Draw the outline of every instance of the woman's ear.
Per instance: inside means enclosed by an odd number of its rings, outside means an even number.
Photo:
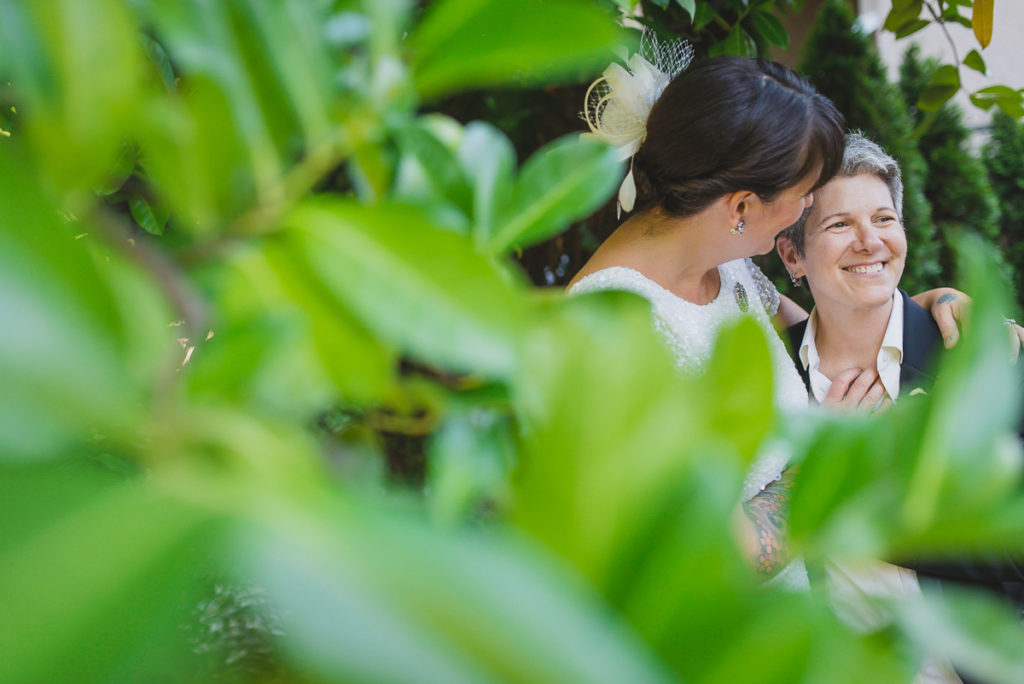
[[[736,191],[725,196],[726,208],[729,221],[732,225],[744,218],[746,213],[750,210],[752,201],[758,197],[755,193],[748,191]]]
[[[803,258],[798,255],[790,239],[780,235],[776,240],[776,249],[786,268],[792,278],[799,278],[806,275],[803,264]]]

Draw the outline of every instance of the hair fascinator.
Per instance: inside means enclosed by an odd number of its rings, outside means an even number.
[[[637,190],[633,174],[632,159],[645,138],[647,119],[654,104],[671,80],[688,66],[693,56],[692,45],[683,41],[661,42],[649,30],[645,30],[641,38],[640,51],[627,59],[624,66],[613,62],[589,88],[586,95],[583,116],[590,130],[584,137],[594,137],[616,147],[620,161],[630,160],[630,167],[620,187],[618,195],[618,207],[628,212],[634,208]]]

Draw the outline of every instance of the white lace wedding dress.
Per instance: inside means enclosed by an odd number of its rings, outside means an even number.
[[[740,259],[718,266],[721,284],[717,298],[705,305],[694,304],[679,297],[633,269],[626,267],[610,267],[587,275],[574,284],[568,293],[577,294],[605,290],[622,290],[637,293],[651,301],[655,327],[672,350],[678,367],[688,373],[699,374],[705,370],[718,331],[722,325],[748,314],[766,331],[773,362],[776,406],[786,412],[804,409],[809,405],[807,391],[782,341],[772,326],[770,319],[778,309],[779,295],[774,286],[749,259]],[[741,497],[743,502],[750,499],[779,477],[787,465],[788,451],[782,443],[766,444],[746,475]],[[786,567],[771,583],[795,589],[809,586],[803,562],[798,560]]]

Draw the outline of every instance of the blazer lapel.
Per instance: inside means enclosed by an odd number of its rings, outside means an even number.
[[[914,389],[923,385],[930,386],[935,380],[933,364],[936,360],[936,354],[943,348],[941,334],[931,315],[919,306],[901,288],[899,292],[903,299],[904,309],[903,332],[903,355],[900,374],[900,394],[905,397]]]
[[[786,329],[788,345],[788,349],[798,372],[802,379],[810,394],[810,386],[809,373],[804,367],[799,352],[809,318]]]

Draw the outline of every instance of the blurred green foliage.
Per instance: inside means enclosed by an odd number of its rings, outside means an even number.
[[[1024,243],[1021,239],[1024,235],[1024,125],[1015,119],[1001,112],[996,112],[993,116],[989,139],[983,149],[983,159],[993,191],[1001,209],[1000,236],[999,243],[1006,259],[1013,269],[1015,289],[1019,293],[1024,291]]]
[[[924,59],[915,45],[905,53],[900,69],[899,87],[915,120],[918,147],[928,169],[924,192],[931,209],[941,247],[938,257],[941,273],[952,273],[955,252],[954,245],[964,231],[975,232],[994,242],[1000,238],[1000,200],[993,191],[984,164],[970,149],[970,132],[963,120],[963,113],[956,104],[949,102],[930,112],[921,111],[916,105],[939,65],[938,59]],[[1004,273],[1007,283],[1011,279]]]
[[[611,195],[621,169],[608,150],[574,139],[558,140],[517,165],[511,141],[487,123],[460,124],[420,108],[460,89],[591,75],[627,37],[598,4],[569,0],[506,2],[440,0],[423,8],[404,1],[69,0],[47,3],[1,0],[0,81],[9,83],[10,135],[0,142],[0,596],[0,681],[608,681],[896,681],[910,677],[925,651],[940,649],[966,671],[997,681],[1019,681],[1023,666],[1013,612],[979,596],[896,604],[893,629],[861,636],[837,621],[820,592],[792,596],[764,589],[741,556],[729,525],[745,468],[767,435],[785,437],[804,466],[793,499],[795,546],[812,564],[827,555],[888,557],[904,552],[936,553],[971,540],[981,549],[1021,541],[1020,450],[1007,432],[1019,410],[1018,388],[1003,359],[1000,293],[983,274],[984,247],[969,248],[966,287],[977,296],[972,333],[948,363],[946,388],[874,420],[799,419],[774,413],[766,342],[750,321],[723,332],[707,375],[684,380],[650,327],[648,306],[636,296],[611,293],[574,299],[532,290],[511,255],[588,214]],[[416,442],[427,460],[424,472],[395,480],[383,463],[398,440]]]

